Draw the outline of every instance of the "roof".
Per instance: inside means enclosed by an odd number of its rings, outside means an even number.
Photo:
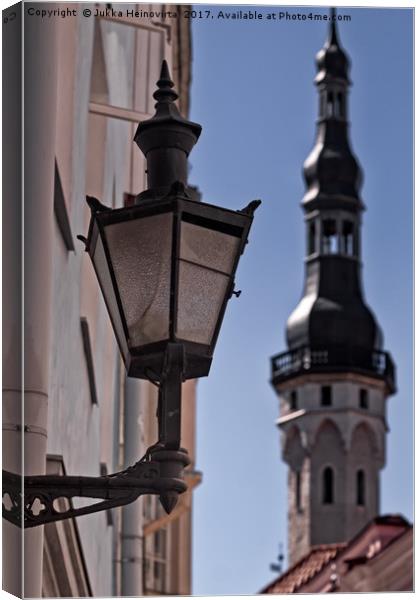
[[[293,593],[319,573],[330,561],[334,559],[341,550],[347,546],[344,542],[339,544],[333,544],[321,545],[313,547],[310,552],[303,557],[300,561],[261,591],[261,593],[273,594],[286,593]]]
[[[299,592],[304,585],[308,583],[318,575],[333,561],[340,555],[350,569],[359,564],[364,564],[381,553],[390,545],[413,527],[406,519],[399,515],[386,515],[374,518],[353,538],[346,543],[338,543],[315,546],[299,561],[276,579],[261,590],[260,594],[275,594]]]

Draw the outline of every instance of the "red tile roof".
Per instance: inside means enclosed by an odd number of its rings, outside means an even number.
[[[341,558],[345,560],[349,569],[359,564],[367,562],[379,554],[413,526],[403,517],[399,515],[385,515],[376,517],[371,521],[352,539],[346,543],[327,544],[315,546],[299,561],[288,570],[261,590],[260,594],[278,594],[299,592],[302,587],[318,575],[330,562],[336,560],[338,553],[343,553]]]
[[[340,550],[346,547],[346,543],[340,543],[336,544],[329,544],[316,546],[290,569],[270,584],[263,589],[260,593],[269,594],[292,593],[296,591],[315,576],[331,561],[336,557]]]

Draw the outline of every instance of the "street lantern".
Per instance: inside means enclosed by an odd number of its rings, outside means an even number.
[[[25,476],[23,494],[20,476],[3,471],[3,491],[9,497],[10,507],[3,506],[3,517],[19,526],[22,522],[28,527],[104,510],[131,502],[143,494],[158,494],[167,513],[172,511],[180,494],[187,489],[181,474],[189,463],[188,452],[180,447],[181,423],[181,385],[184,380],[208,375],[218,334],[228,300],[234,293],[234,276],[248,236],[254,213],[261,201],[255,200],[242,210],[236,211],[192,200],[187,184],[187,159],[201,132],[201,126],[182,118],[175,103],[177,96],[165,60],[154,95],[156,114],[140,124],[134,138],[147,160],[148,189],[137,196],[133,205],[118,209],[109,209],[93,197],[86,197],[92,214],[87,238],[80,236],[92,261],[126,368],[128,376],[146,379],[158,386],[158,440],[136,464],[118,473],[100,477],[64,476]],[[92,505],[74,509],[71,503],[66,511],[58,512],[54,503],[57,498],[65,497],[70,501],[76,496],[103,499]],[[40,512],[33,509],[37,502],[44,505]]]
[[[94,198],[87,198],[92,214],[86,246],[93,263],[124,361],[129,376],[161,381],[167,343],[182,343],[185,354],[183,380],[208,375],[215,345],[227,302],[234,291],[234,275],[252,223],[253,212],[260,202],[255,201],[242,211],[234,211],[192,200],[187,189],[187,158],[201,132],[201,126],[183,118],[174,103],[177,98],[169,73],[167,64],[164,60],[154,97],[157,101],[154,117],[139,124],[135,140],[147,159],[148,189],[136,197],[134,206],[114,210],[108,209]]]
[[[184,380],[208,375],[218,334],[228,300],[234,293],[234,278],[239,259],[245,247],[254,212],[261,201],[254,200],[243,210],[235,211],[192,200],[187,185],[187,159],[201,132],[201,126],[181,117],[175,102],[177,98],[169,73],[167,64],[164,60],[154,96],[156,113],[152,118],[139,124],[135,140],[147,160],[148,189],[135,198],[134,205],[118,209],[109,209],[95,198],[86,197],[92,213],[87,239],[82,237],[93,264],[127,371],[128,376],[150,380],[159,386],[158,411],[159,438],[154,451],[180,451],[181,405],[181,385]],[[177,498],[177,494],[160,499],[168,512]]]
[[[232,211],[189,199],[183,186],[174,186],[163,199],[142,200],[135,206],[114,210],[107,210],[89,197],[92,215],[86,248],[91,258],[98,278],[124,362],[129,376],[161,381],[165,353],[168,343],[182,343],[185,350],[184,380],[208,375],[216,341],[227,302],[234,291],[234,275],[247,238],[252,219],[249,213]]]

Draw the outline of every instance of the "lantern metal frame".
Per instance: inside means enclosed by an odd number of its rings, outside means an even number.
[[[107,307],[129,377],[160,381],[167,343],[182,343],[185,349],[186,361],[183,375],[184,379],[199,378],[209,374],[214,348],[218,337],[228,301],[234,292],[234,279],[239,260],[246,244],[255,209],[261,204],[259,200],[252,201],[244,210],[235,211],[189,199],[184,186],[178,181],[164,198],[152,199],[141,199],[138,204],[118,209],[108,209],[95,198],[86,197],[92,213],[87,240],[81,237],[91,258],[106,302],[107,297],[94,262],[94,254],[98,237],[101,238],[120,318],[127,344],[127,351],[122,347],[112,315],[112,311]],[[154,216],[167,213],[173,215],[172,245],[170,275],[169,326],[167,339],[135,347],[130,347],[129,332],[105,233],[106,226]],[[229,276],[223,273],[229,280],[210,343],[204,344],[182,339],[176,336],[179,271],[180,256],[181,226],[182,221],[227,234],[238,238],[239,242]]]

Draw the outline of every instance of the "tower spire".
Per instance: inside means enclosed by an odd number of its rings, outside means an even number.
[[[341,46],[338,33],[336,8],[330,8],[330,20],[328,30],[327,38],[323,47],[318,53],[316,57],[316,61],[318,69],[318,73],[314,81],[318,85],[325,83],[339,83],[350,85],[350,81],[348,77],[348,70],[350,65],[350,61]]]
[[[336,8],[331,6],[330,11],[330,23],[328,41],[329,41],[329,45],[338,45],[338,37],[336,23]]]
[[[362,171],[351,149],[348,133],[348,91],[351,83],[348,74],[350,62],[339,42],[336,20],[336,11],[332,7],[326,42],[316,56],[317,74],[315,80],[319,97],[319,118],[317,126],[317,138],[315,147],[304,164],[304,172],[307,188],[303,203],[308,210],[322,200],[337,208],[341,204],[344,209],[353,206],[352,210],[362,210],[363,205],[359,195],[362,178]]]
[[[351,149],[348,133],[347,101],[349,60],[339,43],[333,8],[326,42],[317,56],[318,73],[315,79],[320,105],[315,146],[303,166],[307,189],[302,202],[307,236],[307,254],[305,262],[305,281],[303,297],[288,319],[286,333],[288,350],[272,358],[272,383],[280,398],[281,414],[277,422],[283,433],[283,458],[289,467],[289,561],[292,565],[315,545],[344,542],[352,538],[379,511],[379,473],[385,462],[385,403],[387,396],[395,392],[394,367],[391,356],[383,350],[382,334],[372,311],[364,300],[361,278],[361,213],[364,208],[360,198],[361,170]]]

